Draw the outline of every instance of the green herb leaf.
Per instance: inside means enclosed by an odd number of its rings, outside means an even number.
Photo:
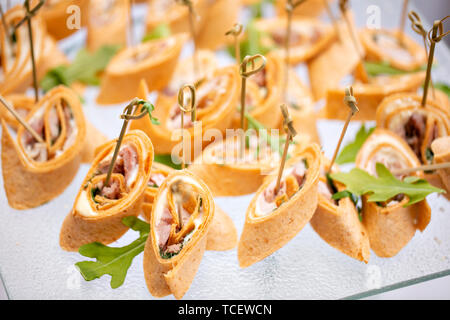
[[[389,170],[382,163],[376,163],[376,170],[378,177],[374,177],[362,169],[356,168],[347,173],[342,172],[330,174],[331,178],[346,185],[347,190],[352,193],[359,196],[365,195],[369,195],[368,201],[373,202],[384,202],[389,200],[399,194],[404,194],[409,197],[409,201],[405,206],[411,205],[424,199],[430,194],[435,192],[442,193],[444,190],[431,186],[426,180],[414,178],[401,181],[395,178]]]
[[[173,163],[171,156],[171,154],[160,154],[154,156],[154,161],[160,163],[164,164],[175,169],[180,170],[181,170],[181,164],[177,164]]]
[[[165,38],[171,35],[171,31],[169,26],[164,23],[160,23],[162,24],[157,25],[154,29],[143,37],[142,42],[146,42],[152,40],[158,39]]]
[[[428,65],[424,65],[417,69],[409,71],[401,70],[393,67],[387,62],[371,62],[365,61],[364,64],[366,72],[367,70],[368,75],[374,77],[374,76],[383,75],[401,75],[411,73],[413,73],[426,70]]]
[[[160,123],[158,119],[152,116],[152,112],[153,112],[155,108],[154,105],[149,102],[144,100],[141,100],[137,103],[142,105],[141,112],[147,110],[151,123],[155,125],[160,125]]]
[[[134,258],[141,253],[144,249],[147,238],[150,231],[149,224],[133,216],[123,218],[122,222],[133,230],[138,231],[140,235],[139,238],[128,245],[123,247],[109,247],[97,242],[84,245],[79,249],[79,253],[83,256],[96,259],[98,261],[84,261],[74,264],[78,269],[86,281],[90,281],[109,273],[111,277],[111,288],[115,289],[121,286],[125,279],[128,270]]]
[[[366,130],[364,123],[360,128],[355,137],[355,140],[344,147],[336,159],[336,164],[342,164],[351,163],[355,162],[356,157],[358,152],[366,140],[374,130],[376,128],[370,128]]]
[[[68,66],[62,65],[49,70],[40,83],[40,84],[44,91],[48,91],[54,87],[60,85],[70,86],[74,82],[78,81],[88,85],[98,85],[100,81],[98,77],[98,73],[104,70],[112,57],[116,54],[119,49],[119,46],[112,46],[110,45],[102,47],[92,54],[85,49],[81,49],[77,54],[72,64]]]
[[[434,83],[434,86],[435,88],[440,90],[447,94],[447,95],[450,99],[450,86],[446,85],[448,84],[442,83]]]

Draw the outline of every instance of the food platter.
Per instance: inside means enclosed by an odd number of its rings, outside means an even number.
[[[379,258],[373,254],[368,265],[352,259],[332,248],[317,235],[309,224],[292,240],[285,246],[259,263],[245,269],[239,268],[236,249],[220,252],[206,251],[196,276],[184,299],[325,299],[360,298],[440,277],[450,275],[450,205],[444,196],[433,194],[427,198],[432,211],[431,222],[425,231],[417,234],[399,254],[392,258]],[[153,299],[146,287],[143,271],[143,254],[135,258],[123,286],[111,290],[109,275],[90,282],[85,282],[73,264],[84,259],[77,253],[67,253],[59,247],[59,233],[63,220],[71,208],[79,187],[89,169],[89,165],[82,165],[75,178],[61,195],[43,206],[23,211],[15,210],[9,207],[3,187],[0,194],[0,273],[9,299]],[[118,116],[123,109],[122,105],[103,107],[95,104],[98,88],[88,86],[85,96],[84,111],[88,119],[112,140],[120,129],[121,121]],[[243,230],[246,210],[253,195],[235,197],[219,197],[215,199],[217,205],[229,214],[236,226],[239,235]],[[320,119],[317,124],[325,156],[331,157],[344,121]],[[447,81],[449,71],[447,65],[450,61],[450,50],[444,45],[440,45],[436,53],[437,65],[433,71],[434,80]],[[381,20],[384,27],[393,27],[399,13],[399,7],[392,0],[375,3],[381,9]],[[71,58],[84,43],[85,35],[83,30],[58,43],[63,51]],[[365,0],[352,2],[357,26],[364,26],[367,21],[366,9],[374,2]],[[136,37],[142,36],[145,11],[144,5],[136,5],[133,11]],[[357,121],[352,121],[343,144],[353,140],[361,124]],[[135,231],[130,231],[113,245],[123,245],[135,240]],[[221,65],[232,64],[232,59],[223,50],[217,53]],[[299,66],[296,70],[301,79],[308,82],[304,67]],[[263,13],[268,16],[273,15],[273,8],[268,5]],[[193,49],[188,45],[181,54],[187,56]],[[419,43],[420,37],[408,32]],[[151,94],[148,99],[155,101],[155,94]],[[248,12],[244,12],[241,19],[245,20]],[[374,122],[366,122],[372,126]]]

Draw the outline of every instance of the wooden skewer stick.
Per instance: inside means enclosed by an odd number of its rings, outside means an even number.
[[[350,109],[344,126],[342,131],[337,145],[329,167],[327,171],[328,175],[331,171],[338,153],[340,149],[341,144],[345,135],[349,124],[351,119],[359,110],[356,104],[356,100],[354,96],[353,95],[353,90],[351,86],[350,86],[345,89],[345,94],[344,101],[349,108]]]
[[[293,121],[290,116],[287,108],[285,104],[284,104],[280,106],[281,110],[284,120],[283,119],[284,130],[286,131],[287,135],[285,144],[281,161],[279,169],[278,174],[276,185],[274,191],[274,195],[278,194],[280,188],[281,180],[283,173],[287,157],[289,145],[291,141],[295,136],[297,133],[293,126]]]
[[[427,61],[428,61],[429,56],[428,52],[427,37],[427,32],[423,26],[419,15],[414,11],[410,11],[408,15],[409,18],[412,24],[411,26],[413,30],[413,31],[422,36],[423,40],[423,43]],[[430,82],[432,89],[433,99],[435,96],[435,92],[432,77],[430,73]]]
[[[185,167],[184,152],[184,112],[191,112],[191,120],[193,124],[196,120],[196,90],[194,85],[185,85],[179,90],[178,97],[178,104],[181,111],[181,119],[182,141],[182,158],[181,156],[182,164],[182,169],[186,168]],[[186,100],[185,96],[185,89],[189,89],[190,94]]]
[[[245,116],[246,100],[246,82],[247,78],[259,72],[265,67],[266,63],[266,59],[262,54],[257,54],[252,56],[246,56],[240,65],[240,75],[242,80],[241,83],[241,108],[240,112],[241,117],[240,121],[241,129],[246,130]],[[255,63],[259,58],[262,62],[259,66],[255,67]],[[247,70],[247,66],[251,63],[252,67],[252,70]]]
[[[39,143],[45,143],[45,142],[39,134],[37,134],[35,130],[18,114],[15,110],[4,98],[4,97],[0,95],[0,101],[8,110],[17,120]]]
[[[323,0],[328,15],[332,23],[336,33],[340,42],[342,42],[342,35],[341,35],[337,20],[336,19],[334,16],[330,6],[328,2],[328,0]]]
[[[242,24],[236,23],[235,23],[232,29],[231,29],[224,34],[227,35],[232,35],[234,39],[235,53],[235,57],[237,65],[239,66],[241,62],[240,53],[240,46],[238,38],[241,33],[242,33],[243,29],[243,28]]]
[[[404,46],[404,33],[406,18],[407,13],[408,5],[409,0],[404,0],[403,2],[403,6],[401,16],[399,31],[398,42],[401,46]]]
[[[450,162],[446,162],[444,163],[434,164],[428,165],[424,165],[412,168],[407,168],[395,170],[394,169],[391,173],[395,175],[407,174],[419,171],[429,171],[441,169],[445,169],[450,168]]]
[[[428,36],[430,43],[430,48],[426,75],[422,100],[421,105],[423,107],[425,107],[427,99],[427,95],[430,82],[431,78],[431,70],[433,62],[436,43],[442,40],[446,36],[450,33],[450,31],[443,33],[443,23],[446,19],[450,18],[450,16],[446,16],[446,17],[440,20],[434,21],[433,28],[428,32]],[[439,36],[438,34],[439,31]]]
[[[295,1],[291,0],[287,0],[285,9],[287,14],[286,36],[285,39],[285,72],[284,77],[283,94],[283,98],[286,103],[287,101],[287,91],[289,79],[290,54],[290,43],[292,24],[292,14],[294,9],[301,4],[307,0],[299,0]]]
[[[193,65],[194,73],[194,79],[196,79],[199,73],[199,65],[197,60],[197,56],[196,52],[197,48],[197,40],[195,28],[194,18],[196,15],[193,5],[192,0],[177,0],[180,4],[184,5],[188,8],[189,14],[189,22],[190,30],[194,45]]]
[[[35,102],[38,102],[39,98],[38,84],[37,79],[37,74],[35,58],[32,27],[32,21],[31,23],[32,18],[38,11],[42,6],[46,0],[41,0],[32,10],[30,7],[30,0],[25,0],[24,4],[26,12],[25,16],[14,28],[14,33],[26,20],[27,24],[28,32],[30,45],[31,59],[32,67],[33,83],[35,98]]]
[[[150,112],[147,108],[140,114],[136,116],[132,116],[135,107],[146,102],[143,100],[139,100],[138,98],[134,98],[125,108],[123,113],[120,118],[124,120],[121,131],[116,144],[112,159],[109,166],[104,186],[109,186],[109,184],[113,169],[118,156],[123,139],[127,129],[128,123],[131,120],[141,118]]]

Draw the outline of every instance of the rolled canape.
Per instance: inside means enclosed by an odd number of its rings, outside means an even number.
[[[410,71],[418,69],[423,66],[428,61],[423,47],[414,41],[414,40],[404,33],[397,30],[377,29],[372,29],[364,28],[359,34],[361,42],[365,49],[367,61],[386,62],[393,67],[402,70]],[[401,35],[402,42],[399,41]]]
[[[277,176],[273,175],[262,184],[256,193],[247,210],[244,227],[238,245],[238,259],[240,267],[247,267],[267,257],[288,243],[310,221],[317,207],[318,199],[318,184],[320,172],[321,160],[320,150],[318,144],[312,143],[295,156],[287,161],[278,193],[275,193]]]
[[[316,101],[326,97],[328,89],[339,87],[343,80],[351,74],[357,66],[360,61],[360,57],[352,40],[352,35],[344,21],[340,21],[336,24],[339,30],[340,37],[334,37],[335,40],[319,54],[307,62],[310,84],[313,95]],[[347,15],[355,30],[356,28],[353,22],[353,15],[348,12]],[[364,47],[358,42],[361,52],[364,52]]]
[[[207,183],[214,196],[237,196],[249,194],[255,192],[262,185],[264,180],[279,164],[281,157],[280,150],[270,146],[264,138],[259,139],[256,135],[251,135],[245,143],[242,156],[240,156],[242,140],[237,133],[235,135],[228,137],[224,140],[218,141],[206,147],[201,155],[195,159],[193,163],[189,166],[189,170]],[[304,135],[298,135],[295,139],[295,143],[290,145],[288,151],[291,157],[304,147],[309,141],[309,137]]]
[[[96,51],[101,47],[105,45],[118,45],[125,47],[127,44],[129,29],[130,5],[130,0],[99,0],[95,1],[89,1],[88,5],[87,32],[87,49],[92,52]]]
[[[191,121],[190,115],[184,116],[184,129],[189,133],[190,139],[188,141],[188,133],[185,134],[185,144],[190,140],[190,147],[185,145],[185,150],[191,150],[191,157],[185,155],[186,161],[195,157],[195,147],[199,151],[207,145],[212,142],[209,129],[216,129],[223,134],[226,129],[231,127],[232,120],[235,113],[239,92],[239,85],[237,69],[233,66],[224,68],[217,69],[210,75],[198,81],[196,92],[197,109],[196,113],[197,123],[201,125],[201,130],[203,137],[197,136],[200,129],[195,127]],[[159,120],[160,124],[156,125],[151,124],[149,118],[145,117],[131,122],[130,128],[140,129],[147,133],[154,143],[156,154],[171,154],[175,146],[180,146],[181,136],[172,137],[172,133],[176,130],[180,131],[181,122],[180,121],[180,110],[177,101],[177,95],[172,96],[158,96],[155,110],[152,114]],[[140,91],[146,91],[145,88]],[[146,93],[140,93],[141,96]]]
[[[380,75],[375,77],[369,78],[369,83],[363,83],[357,82],[353,85],[354,95],[358,102],[359,112],[351,119],[356,120],[375,120],[378,107],[384,98],[399,93],[411,93],[416,92],[423,82],[425,78],[425,71],[399,75],[390,76],[386,75]],[[321,114],[328,119],[336,119],[345,120],[348,114],[347,110],[341,106],[345,95],[344,88],[332,88],[327,91],[326,98],[326,104]]]
[[[287,89],[287,104],[289,111],[289,113],[293,121],[293,128],[299,133],[309,136],[311,141],[320,144],[320,139],[317,128],[317,115],[314,109],[314,103],[311,91],[299,78],[292,68],[290,70],[289,81]],[[281,131],[283,128],[283,121],[280,121],[279,126]]]
[[[206,9],[204,21],[199,30],[198,35],[196,40],[199,47],[214,50],[218,49],[225,45],[224,34],[230,29],[231,21],[237,21],[241,5],[241,0],[216,0],[214,1],[206,1]]]
[[[146,42],[123,50],[113,57],[106,69],[101,81],[100,91],[96,101],[100,104],[111,104],[123,102],[131,99],[136,96],[139,84],[142,78],[146,81],[150,90],[160,90],[166,87],[170,80],[175,68],[177,60],[186,39],[185,33],[166,38]]]
[[[438,164],[441,163],[450,162],[450,136],[438,138],[431,143],[431,149],[434,155],[434,162]],[[436,171],[440,177],[442,184],[446,191],[446,197],[448,198],[450,194],[450,169],[440,169]]]
[[[35,105],[35,99],[23,94],[12,94],[5,97],[6,100],[15,110],[22,118],[26,118],[28,114]],[[9,112],[2,106],[0,108],[0,117],[5,120],[5,121],[10,127],[16,131],[19,127],[19,123],[13,115]]]
[[[306,61],[316,56],[332,43],[335,36],[335,32],[331,26],[327,25],[319,20],[303,18],[304,19],[293,19],[291,26],[290,49],[290,56],[289,60],[291,64],[298,64]],[[286,38],[286,18],[272,18],[268,19],[260,19],[255,22],[256,28],[264,33],[261,42],[267,47],[278,48],[274,51],[283,59],[285,55],[284,50]]]
[[[235,247],[237,243],[237,231],[231,218],[221,209],[216,204],[214,216],[208,235],[206,250],[220,251],[229,250]],[[146,221],[150,222],[153,204],[159,189],[167,177],[171,174],[175,172],[175,170],[165,165],[155,162],[153,162],[152,170],[145,194],[144,200],[142,206],[142,215]]]
[[[377,256],[382,257],[391,257],[396,255],[413,237],[417,229],[423,231],[427,226],[431,217],[431,211],[426,199],[412,205],[405,207],[409,200],[405,195],[401,194],[383,203],[369,202],[367,196],[363,196],[363,205],[362,209],[363,223],[369,235],[370,246]],[[370,175],[376,175],[376,163],[381,163],[386,166],[389,170],[400,169],[419,166],[420,162],[418,158],[405,142],[400,137],[388,130],[377,128],[369,137],[358,152],[356,160],[356,166],[367,171]],[[415,175],[422,178],[423,174],[418,171]],[[400,180],[405,176],[395,176]]]
[[[263,70],[248,78],[247,82],[246,97],[246,111],[256,120],[268,128],[278,128],[278,124],[280,123],[282,116],[279,107],[282,92],[282,88],[284,69],[282,59],[276,55],[268,54],[266,57],[267,63]],[[233,121],[233,128],[240,128],[240,111],[236,109]]]
[[[295,8],[292,14],[297,17],[316,17],[320,15],[326,9],[324,0],[309,0],[305,1]],[[276,3],[276,10],[278,15],[286,15],[286,4],[287,0],[277,0]],[[327,1],[331,4],[332,1]]]
[[[41,10],[43,19],[46,25],[48,33],[57,40],[65,38],[77,31],[85,24],[87,13],[87,7],[90,0],[47,0]]]
[[[392,95],[383,100],[377,109],[376,116],[377,127],[385,128],[395,133],[404,139],[422,163],[427,164],[433,162],[433,154],[430,146],[435,139],[450,135],[450,109],[446,106],[441,105],[430,99],[429,98],[424,108],[421,105],[421,96],[414,94],[399,94]]]
[[[176,95],[178,91],[183,85],[191,83],[191,84],[195,83],[200,79],[206,77],[214,72],[214,70],[218,68],[218,62],[214,52],[209,50],[197,50],[195,59],[197,59],[199,66],[198,74],[194,74],[194,69],[193,65],[194,61],[194,56],[191,56],[178,61],[176,67],[169,84],[168,83],[167,87],[160,92],[161,95],[170,96]]]
[[[368,234],[364,226],[359,219],[358,209],[355,205],[350,197],[345,197],[339,200],[333,200],[332,196],[335,191],[344,191],[343,185],[336,185],[337,190],[333,190],[325,175],[330,161],[324,158],[322,163],[327,163],[327,166],[324,165],[319,179],[318,186],[319,199],[316,211],[310,222],[311,225],[318,235],[331,246],[354,259],[368,263],[370,256],[370,246]],[[334,164],[332,172],[338,172],[339,168]]]
[[[2,167],[5,191],[10,206],[17,209],[28,209],[41,205],[51,200],[63,192],[77,173],[81,160],[81,152],[86,140],[86,130],[85,121],[79,98],[71,89],[60,86],[48,92],[28,114],[26,121],[45,142],[38,142],[24,127],[20,126],[17,133],[17,142],[13,139],[4,121],[2,119]]]
[[[29,39],[27,25],[25,22],[15,31],[15,43],[11,37],[9,42],[2,23],[0,29],[1,45],[2,75],[0,75],[0,94],[5,95],[23,92],[32,84],[32,73],[31,52],[29,44]],[[40,72],[39,67],[45,59],[43,55],[46,37],[46,32],[41,17],[37,16],[32,19],[32,26],[34,49],[35,62],[38,69],[38,73]],[[4,18],[9,30],[14,26],[25,16],[26,12],[22,6],[16,6],[6,12]]]
[[[144,273],[147,286],[151,294],[156,297],[162,297],[173,294],[176,299],[181,299],[189,288],[195,276],[207,245],[207,237],[213,219],[215,207],[212,195],[206,184],[188,171],[184,170],[173,173],[167,177],[159,190],[152,210],[150,226],[150,235],[147,240],[144,251]]]
[[[129,132],[125,135],[113,168],[109,185],[104,184],[116,145],[116,140],[110,141],[100,150],[86,176],[75,200],[73,208],[64,221],[60,233],[60,247],[67,251],[77,251],[80,246],[93,242],[99,242],[106,245],[119,239],[129,228],[122,223],[123,218],[129,216],[139,216],[151,170],[154,155],[152,141],[141,131],[135,130]]]

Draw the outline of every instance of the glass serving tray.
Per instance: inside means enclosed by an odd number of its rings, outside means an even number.
[[[199,269],[185,299],[323,299],[360,298],[440,277],[450,274],[450,203],[441,195],[430,195],[428,200],[432,210],[432,221],[423,233],[418,232],[412,240],[399,254],[392,258],[379,258],[372,251],[369,264],[365,264],[352,259],[329,246],[308,225],[284,247],[262,261],[246,269],[241,269],[238,265],[236,249],[223,252],[206,251]],[[134,259],[124,284],[118,289],[111,289],[109,275],[90,282],[85,282],[73,264],[86,259],[77,253],[64,252],[59,246],[59,233],[63,220],[70,210],[83,178],[89,169],[88,165],[83,165],[73,181],[61,196],[42,206],[31,210],[17,211],[8,206],[4,190],[0,188],[0,273],[9,299],[153,299],[146,287],[143,272],[142,254]],[[99,107],[94,104],[97,88],[87,88],[84,109],[86,116],[94,125],[111,138],[120,130],[121,122],[118,116],[124,106]],[[365,24],[367,7],[372,4],[381,7],[381,19],[383,27],[393,28],[399,19],[400,1],[353,1],[352,5],[359,27]],[[243,227],[246,209],[253,195],[249,196],[216,198],[216,203],[231,216],[240,235]],[[318,120],[318,126],[323,148],[327,156],[331,157],[343,124],[339,121]],[[433,71],[434,81],[443,81],[449,76],[443,62],[450,62],[450,53],[442,41],[437,48],[436,56],[439,63]],[[71,57],[84,42],[84,33],[80,32],[60,44]],[[142,34],[142,25],[145,8],[139,5],[134,12],[137,23],[136,34]],[[344,143],[352,140],[360,126],[360,122],[351,122]],[[137,233],[130,231],[114,245],[122,245],[135,240]],[[222,64],[231,60],[221,53]],[[306,81],[304,71],[300,66],[299,75]],[[409,33],[419,41],[416,35]],[[1,186],[4,180],[0,176]]]

